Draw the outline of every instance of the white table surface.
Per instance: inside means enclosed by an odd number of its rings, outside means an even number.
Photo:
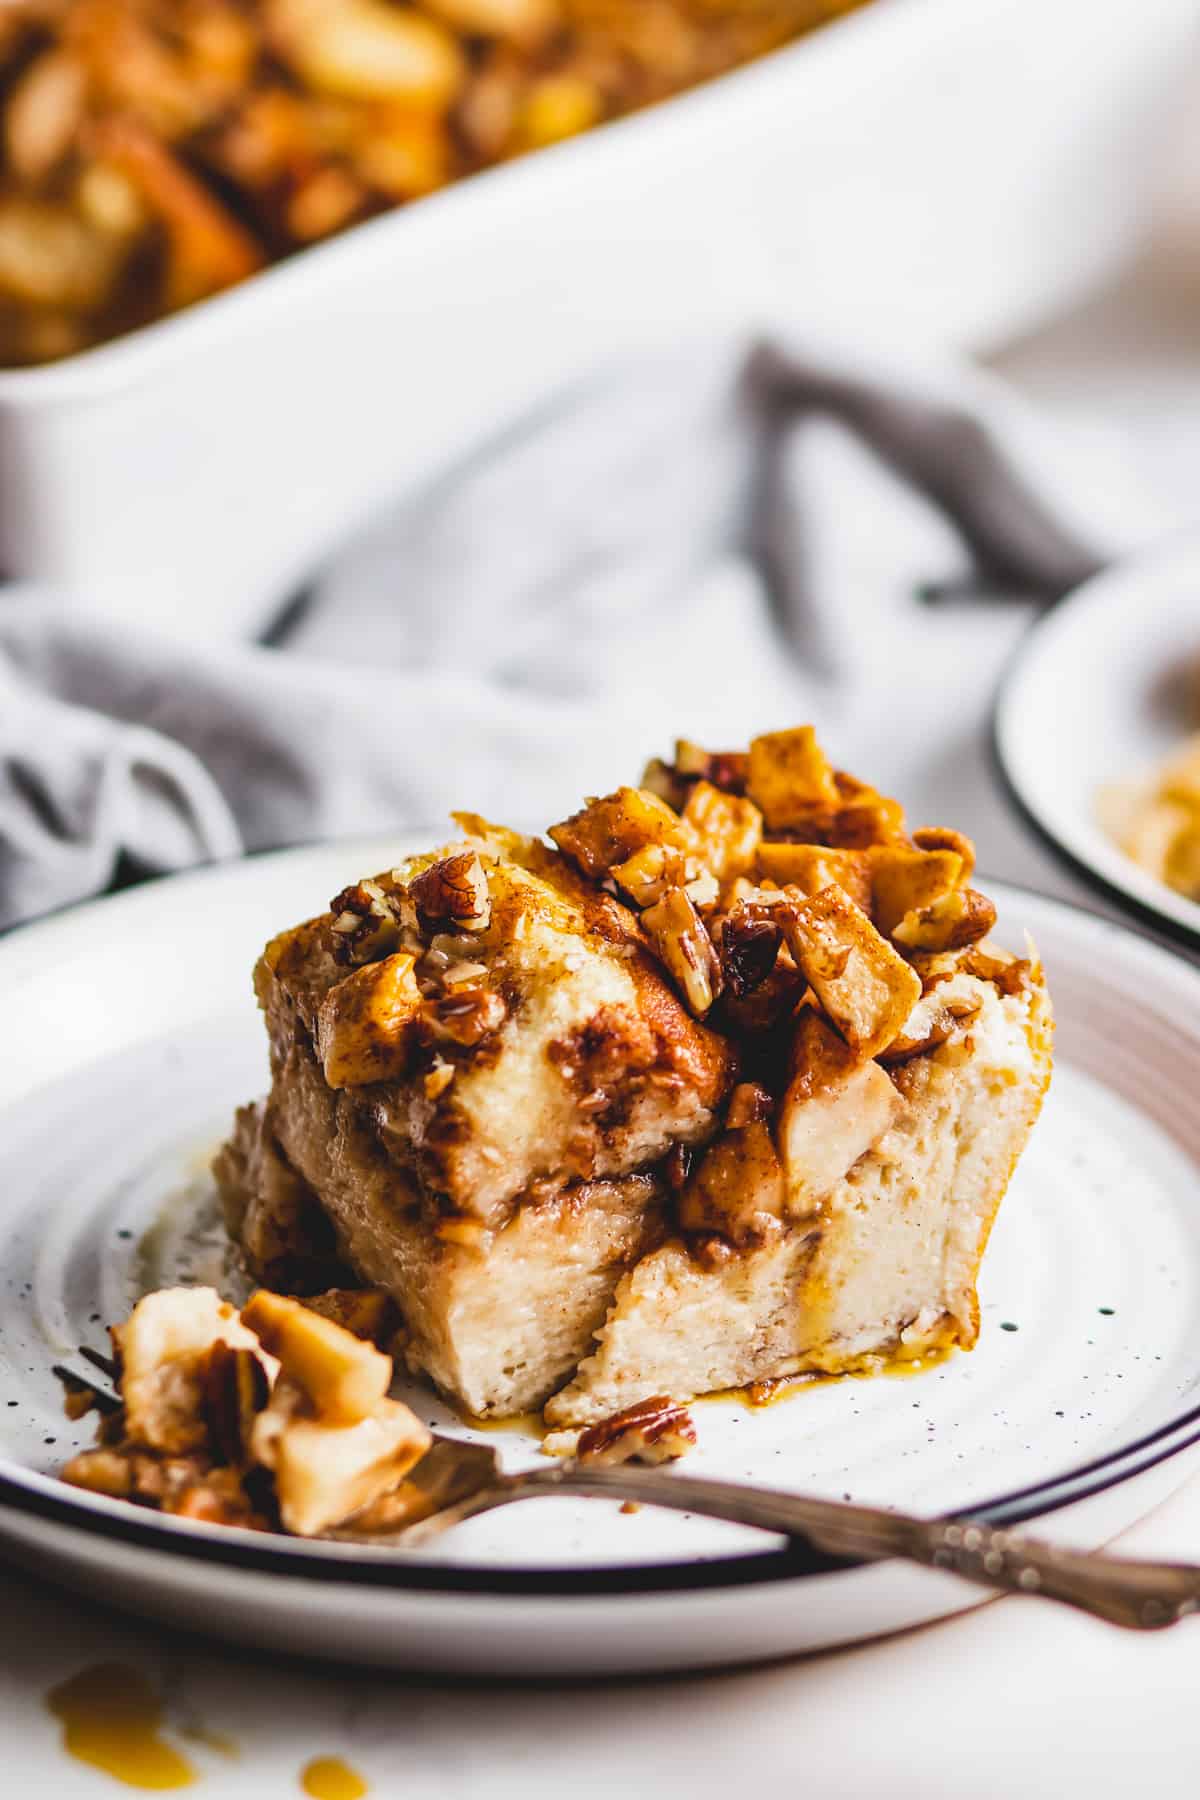
[[[266,1800],[300,1792],[300,1770],[314,1755],[344,1755],[360,1769],[372,1795],[402,1800],[665,1794],[724,1797],[752,1779],[756,1793],[852,1800],[885,1792],[894,1800],[933,1800],[967,1791],[977,1800],[1195,1794],[1200,1753],[1200,1621],[1152,1638],[1127,1635],[1033,1601],[1002,1601],[901,1638],[760,1670],[689,1679],[530,1689],[418,1681],[302,1667],[278,1668],[125,1621],[9,1573],[0,1573],[4,1652],[0,1659],[0,1794],[67,1800],[130,1791],[67,1758],[43,1699],[48,1689],[88,1663],[117,1660],[139,1666],[163,1687],[170,1721],[230,1735],[237,1759],[189,1743],[202,1794],[218,1800]],[[1077,313],[995,360],[1004,373],[1056,409],[1127,432],[1141,473],[1187,513],[1200,517],[1194,477],[1200,458],[1200,293],[1165,287],[1145,265]],[[992,789],[981,748],[972,777],[983,868],[1062,893],[1080,895],[1008,817]],[[1130,1552],[1200,1560],[1199,1474],[1121,1542]]]

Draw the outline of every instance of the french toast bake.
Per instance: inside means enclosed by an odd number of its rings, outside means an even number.
[[[708,753],[693,745],[549,829],[549,844],[459,813],[457,840],[343,890],[325,913],[272,939],[254,971],[270,1044],[271,1092],[243,1110],[215,1166],[228,1226],[257,1280],[302,1295],[352,1280],[386,1291],[400,1311],[404,1360],[472,1415],[501,1417],[540,1408],[554,1428],[586,1427],[652,1395],[677,1399],[812,1372],[840,1372],[977,1340],[976,1277],[997,1209],[1051,1077],[1053,1021],[1041,963],[993,944],[994,906],[970,884],[974,847],[958,831],[909,829],[899,804],[830,765],[809,726],[757,737],[746,753]]]

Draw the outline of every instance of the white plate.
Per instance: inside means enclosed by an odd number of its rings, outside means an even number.
[[[201,1227],[210,1196],[206,1160],[236,1104],[264,1086],[266,1053],[247,978],[255,951],[280,922],[319,908],[347,879],[396,859],[406,846],[392,842],[286,852],[147,887],[62,914],[0,943],[4,1020],[0,1094],[0,1542],[52,1577],[115,1603],[248,1643],[402,1666],[518,1673],[685,1667],[772,1656],[890,1630],[960,1608],[976,1596],[950,1578],[893,1565],[846,1569],[752,1532],[649,1510],[627,1517],[605,1501],[545,1500],[475,1521],[425,1559],[284,1540],[165,1519],[61,1486],[52,1472],[91,1429],[65,1422],[50,1365],[86,1341],[103,1347],[103,1322],[122,1314],[141,1285],[176,1275],[210,1278],[221,1253]],[[1200,1434],[1200,1383],[1193,1328],[1200,1304],[1200,1117],[1191,1101],[1200,1083],[1200,974],[1120,928],[1019,890],[1000,890],[1001,926],[1013,941],[1028,925],[1046,957],[1060,1017],[1060,1063],[1047,1109],[1001,1214],[983,1276],[981,1345],[917,1376],[821,1384],[761,1412],[730,1400],[699,1405],[697,1471],[935,1511],[972,1507],[1006,1519],[1054,1514],[1046,1528],[1093,1545],[1128,1524],[1185,1472],[1171,1453]],[[489,1437],[514,1460],[538,1455],[534,1441],[513,1431]],[[406,1390],[428,1418],[459,1428],[431,1394]]]
[[[994,742],[1001,773],[1025,820],[1082,876],[1147,921],[1194,948],[1200,944],[1200,905],[1160,884],[1122,853],[1102,831],[1095,808],[1101,787],[1151,769],[1184,736],[1200,728],[1200,540],[1188,538],[1094,578],[1058,604],[1027,635],[1002,684],[994,716]]]

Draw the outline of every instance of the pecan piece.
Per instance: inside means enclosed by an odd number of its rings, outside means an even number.
[[[478,932],[487,928],[491,918],[491,901],[486,873],[478,854],[469,850],[445,857],[416,876],[409,885],[409,896],[415,904],[421,924],[428,929],[448,925],[460,930]]]
[[[896,942],[910,949],[927,950],[951,950],[974,944],[987,935],[996,923],[996,907],[986,896],[971,888],[959,888],[942,895],[927,905],[908,911],[895,927],[893,935]]]
[[[614,1465],[633,1460],[652,1464],[677,1459],[696,1446],[695,1425],[686,1408],[665,1396],[656,1396],[637,1403],[585,1429],[580,1435],[576,1453],[580,1461],[597,1466]]]
[[[774,970],[783,938],[783,932],[778,920],[748,902],[740,902],[722,923],[719,939],[721,969],[731,995],[741,998],[759,988]]]
[[[494,991],[477,987],[468,987],[427,1001],[423,1010],[424,1025],[434,1039],[453,1043],[464,1048],[472,1048],[501,1027],[507,1015],[503,1000]]]
[[[400,920],[398,912],[381,886],[373,880],[364,880],[342,889],[329,904],[334,958],[342,964],[362,964],[378,959],[394,950],[399,942]]]
[[[713,943],[693,902],[683,890],[674,890],[642,914],[642,922],[658,955],[681,989],[691,1011],[699,1018],[708,1012],[722,988],[721,968]]]

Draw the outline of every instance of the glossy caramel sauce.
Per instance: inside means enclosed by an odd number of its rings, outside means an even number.
[[[64,1749],[78,1760],[99,1769],[131,1788],[152,1791],[167,1791],[191,1785],[198,1777],[191,1764],[159,1735],[163,1711],[161,1699],[144,1675],[134,1668],[118,1664],[97,1664],[83,1669],[52,1689],[46,1697],[47,1708],[62,1722]]]
[[[850,1379],[905,1378],[925,1373],[948,1360],[958,1347],[952,1341],[923,1346],[919,1352],[896,1351],[886,1356],[870,1356],[837,1371],[815,1370],[753,1383],[743,1388],[720,1390],[697,1397],[690,1405],[718,1401],[735,1401],[754,1410],[760,1410],[815,1388]]]
[[[534,1437],[540,1442],[546,1429],[541,1412],[536,1410],[503,1417],[481,1417],[462,1410],[455,1409],[456,1415],[462,1424],[472,1430],[487,1433],[492,1432],[511,1431]]]
[[[300,1780],[301,1790],[315,1800],[361,1800],[368,1792],[368,1785],[358,1772],[340,1758],[332,1757],[319,1757],[310,1762],[302,1772]]]

